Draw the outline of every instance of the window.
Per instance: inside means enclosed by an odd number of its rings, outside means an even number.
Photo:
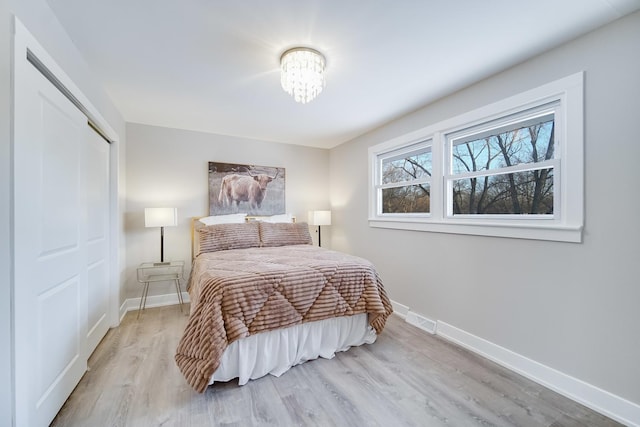
[[[369,148],[371,181],[369,225],[376,227],[577,242],[581,241],[583,218],[583,115],[582,98],[583,76],[579,73],[530,91]]]
[[[411,146],[405,149],[395,150],[380,157],[380,177],[376,186],[380,203],[380,211],[384,214],[428,214],[430,210],[430,192],[432,169],[431,147],[429,141]]]
[[[547,217],[554,217],[554,171],[558,164],[554,156],[555,140],[555,109],[558,103],[501,120],[474,127],[468,130],[447,135],[446,140],[449,155],[447,161],[449,169],[446,179],[448,191],[448,216],[477,215],[541,215]]]

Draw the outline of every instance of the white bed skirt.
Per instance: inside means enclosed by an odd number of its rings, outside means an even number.
[[[283,329],[260,333],[234,342],[228,346],[222,356],[220,365],[211,378],[209,384],[228,381],[239,377],[239,385],[244,385],[251,379],[256,379],[269,374],[278,377],[295,365],[320,357],[331,359],[338,351],[345,351],[354,346],[373,343],[376,339],[376,333],[368,323],[367,313],[352,316],[335,318],[312,322]]]

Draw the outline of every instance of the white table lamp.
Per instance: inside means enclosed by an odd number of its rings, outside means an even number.
[[[309,224],[314,226],[318,226],[318,238],[319,246],[321,246],[321,225],[331,225],[331,210],[319,210],[317,211],[310,211],[308,215],[308,220]]]
[[[145,227],[161,227],[161,263],[164,263],[164,252],[163,248],[164,236],[164,227],[169,226],[177,226],[177,208],[145,208]]]

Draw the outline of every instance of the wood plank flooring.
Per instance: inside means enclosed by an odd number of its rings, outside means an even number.
[[[393,315],[376,342],[339,353],[332,360],[318,359],[295,367],[280,377],[267,376],[240,387],[236,381],[213,384],[202,394],[195,393],[183,379],[173,360],[174,352],[187,320],[176,305],[146,310],[136,322],[136,312],[128,313],[120,327],[110,331],[89,360],[90,368],[53,422],[53,426],[408,426],[616,426],[620,424],[470,352],[420,330]]]

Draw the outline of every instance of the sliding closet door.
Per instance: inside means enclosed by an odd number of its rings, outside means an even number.
[[[87,333],[87,227],[84,152],[89,130],[86,117],[35,68],[26,64],[15,75],[15,100],[14,186],[15,310],[16,426],[43,426],[48,425],[85,372],[87,365],[86,337]]]
[[[91,354],[109,329],[108,315],[109,303],[109,198],[109,144],[95,132],[90,131],[87,140],[84,144],[85,152],[85,177],[84,182],[86,194],[87,256],[87,308],[88,312],[87,339],[87,355]]]

